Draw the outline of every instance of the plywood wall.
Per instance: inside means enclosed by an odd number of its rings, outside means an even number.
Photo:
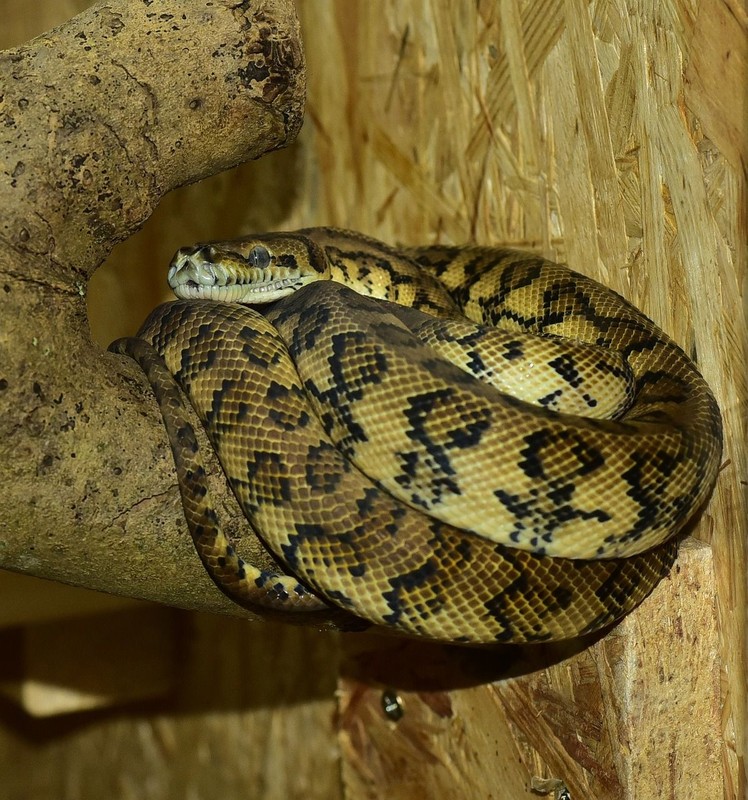
[[[294,147],[169,196],[141,233],[117,248],[90,288],[92,333],[103,342],[133,330],[163,292],[163,269],[174,248],[189,241],[240,234],[250,230],[332,224],[356,228],[396,243],[479,241],[524,246],[600,279],[636,303],[697,358],[723,409],[726,437],[724,464],[714,496],[692,534],[708,545],[704,601],[716,607],[717,620],[702,616],[703,638],[715,637],[719,681],[698,683],[699,698],[682,696],[685,721],[692,705],[715,707],[720,729],[718,759],[725,799],[744,796],[746,672],[746,326],[742,296],[746,273],[746,13],[739,0],[378,0],[298,0],[308,60],[309,100],[305,129]],[[377,797],[377,768],[396,783],[399,774],[457,797],[528,798],[530,774],[541,762],[564,767],[569,785],[620,789],[633,786],[630,764],[596,762],[573,728],[578,715],[591,713],[562,691],[552,672],[538,678],[546,703],[537,713],[539,738],[554,739],[549,753],[529,767],[532,724],[512,719],[519,683],[490,681],[501,672],[490,656],[484,673],[474,656],[465,662],[440,649],[403,650],[361,640],[347,644],[337,742],[333,727],[336,644],[295,628],[270,636],[234,622],[201,623],[192,641],[193,660],[184,664],[186,690],[168,711],[115,720],[104,718],[29,733],[11,713],[0,719],[0,772],[44,758],[46,778],[24,781],[16,769],[14,798],[95,796],[94,770],[80,769],[76,790],[61,775],[77,757],[116,772],[120,796],[156,797],[215,796],[207,764],[224,747],[223,771],[250,758],[243,782],[222,780],[220,797],[275,797],[272,780],[298,797]],[[88,3],[0,1],[6,44],[14,44]],[[360,666],[394,661],[412,668],[396,689],[412,692],[405,726],[381,718],[381,671]],[[595,661],[574,660],[568,674],[598,687],[611,647]],[[215,674],[210,662],[224,647],[239,651],[227,653],[219,699],[205,687]],[[185,758],[192,770],[185,785],[164,780],[164,770]],[[653,778],[665,796],[686,796],[665,769]],[[423,674],[448,661],[450,680],[434,689]],[[261,680],[253,667],[264,647],[278,656]],[[470,739],[468,756],[442,761],[442,777],[434,777],[435,763]],[[663,696],[656,684],[638,687],[654,710]],[[560,738],[544,713],[550,708],[570,726]],[[294,753],[313,739],[316,764]],[[636,623],[632,646],[649,631]],[[376,729],[376,764],[367,735]],[[343,753],[343,787],[337,769],[338,752]],[[298,724],[304,736],[283,737]],[[229,697],[242,696],[238,712]]]

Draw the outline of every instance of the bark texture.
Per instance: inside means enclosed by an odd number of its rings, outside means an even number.
[[[138,370],[126,360],[104,353],[89,340],[85,296],[88,278],[116,244],[137,230],[166,192],[283,146],[294,139],[302,122],[305,87],[304,59],[292,0],[266,0],[260,3],[122,0],[98,4],[58,28],[0,56],[0,294],[5,302],[0,324],[0,481],[6,491],[0,509],[0,563],[2,567],[101,590],[188,607],[239,612],[213,587],[196,558],[183,521],[170,454],[160,417]],[[241,535],[242,519],[214,462],[210,468],[220,509],[229,529]],[[268,559],[254,541],[247,541],[248,556],[265,565]]]

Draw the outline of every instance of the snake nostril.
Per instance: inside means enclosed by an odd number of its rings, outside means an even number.
[[[196,253],[196,255],[199,255],[205,262],[213,264],[217,259],[218,251],[214,246],[210,245],[203,245]]]

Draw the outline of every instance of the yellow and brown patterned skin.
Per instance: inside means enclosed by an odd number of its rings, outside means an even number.
[[[632,306],[595,282],[532,255],[490,248],[429,248],[400,252],[355,234],[323,228],[225,243],[181,253],[174,262],[193,284],[205,272],[208,286],[226,281],[211,265],[234,259],[237,277],[243,260],[267,297],[285,285],[275,266],[282,261],[301,285],[262,314],[242,304],[184,300],[157,309],[139,334],[158,351],[198,412],[247,518],[285,568],[324,599],[365,619],[415,636],[472,643],[536,641],[569,637],[605,626],[636,606],[668,570],[676,554],[673,537],[706,496],[715,478],[721,450],[720,414],[708,387],[684,353]],[[528,333],[571,338],[590,345],[583,355],[554,352],[551,360],[562,384],[585,384],[580,396],[595,405],[595,387],[611,376],[621,380],[611,407],[617,419],[586,419],[555,407],[556,390],[549,386],[531,403],[500,393],[465,372],[484,359],[479,344],[484,329],[435,325],[422,309],[455,319],[457,306],[474,321],[506,327],[509,337],[497,346],[497,363],[524,357]],[[241,600],[253,599],[255,576],[227,549],[201,480],[199,454],[170,431],[184,493],[192,498],[185,507],[198,550],[220,586]],[[413,330],[450,344],[459,339],[464,358],[460,368],[442,360]],[[359,295],[333,281],[341,278],[384,299],[409,300],[415,310]],[[612,360],[597,359],[599,348],[613,352]],[[229,575],[215,575],[216,550],[219,564]],[[627,369],[637,389],[632,401]]]

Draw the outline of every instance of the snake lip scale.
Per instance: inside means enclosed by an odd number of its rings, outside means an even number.
[[[481,246],[394,248],[361,234],[330,228],[314,228],[204,244],[177,251],[167,277],[179,300],[156,308],[134,339],[117,340],[110,349],[133,357],[144,369],[162,411],[174,457],[185,514],[197,552],[217,586],[242,605],[308,614],[333,606],[358,619],[410,636],[461,643],[532,642],[573,637],[600,629],[635,608],[669,570],[676,556],[678,533],[707,498],[716,477],[722,446],[721,418],[714,396],[690,359],[657,326],[619,295],[582,275],[529,253]],[[210,499],[199,449],[185,410],[185,395],[198,413],[251,529],[260,537],[280,565],[277,573],[263,572],[241,559],[223,532]]]
[[[308,277],[302,275],[300,269],[287,266],[270,266],[268,250],[257,248],[243,257],[240,253],[217,249],[214,245],[209,244],[180,249],[175,255],[169,269],[167,279],[175,294],[181,299],[209,299],[223,302],[268,303],[299,289],[309,281]]]

